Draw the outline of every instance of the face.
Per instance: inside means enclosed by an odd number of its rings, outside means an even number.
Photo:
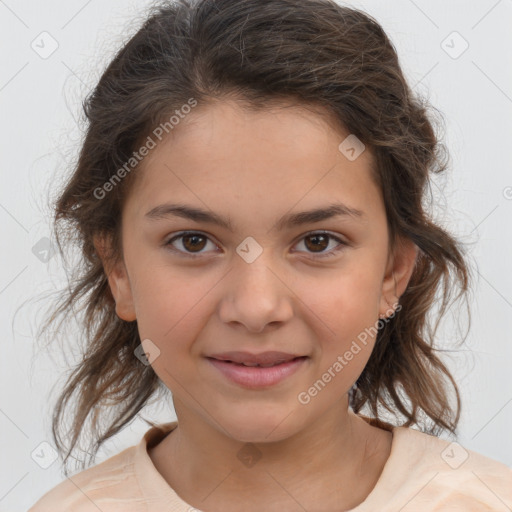
[[[366,149],[354,161],[337,148],[350,133],[342,131],[319,114],[296,106],[250,113],[227,101],[193,111],[145,157],[122,213],[123,260],[108,274],[118,316],[128,321],[137,320],[140,337],[144,342],[153,369],[173,394],[177,415],[193,417],[243,442],[276,441],[300,431],[338,405],[362,371],[373,349],[379,315],[391,315],[391,306],[405,289],[417,254],[411,243],[391,257],[385,211],[381,193],[370,177],[371,153]],[[253,386],[233,381],[220,369],[236,363],[216,363],[209,357],[232,350],[257,354],[274,350],[303,358],[283,365],[294,371],[278,382]],[[227,225],[216,224],[206,216],[193,218],[166,212],[171,204],[201,210],[224,220]],[[322,219],[296,215],[301,212],[325,209],[336,204],[360,213],[327,215]],[[262,369],[236,366],[242,372],[263,375]]]

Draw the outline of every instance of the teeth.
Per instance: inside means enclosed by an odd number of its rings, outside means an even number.
[[[249,367],[261,367],[265,368],[274,366],[280,364],[281,364],[286,361],[285,360],[281,360],[273,363],[267,364],[266,365],[254,363],[236,363]]]

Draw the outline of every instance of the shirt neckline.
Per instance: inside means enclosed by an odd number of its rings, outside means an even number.
[[[167,482],[154,465],[147,451],[150,447],[154,446],[177,427],[178,421],[156,425],[147,431],[140,442],[135,448],[134,463],[134,471],[143,496],[156,510],[158,506],[163,507],[173,507],[172,509],[181,512],[185,512],[191,510],[191,505],[184,501]],[[382,504],[382,499],[387,500],[402,484],[404,479],[403,470],[403,461],[399,460],[401,455],[403,442],[410,429],[396,426],[358,414],[363,419],[372,425],[390,431],[392,435],[391,449],[387,460],[375,485],[363,502],[346,512],[368,512],[378,509]]]

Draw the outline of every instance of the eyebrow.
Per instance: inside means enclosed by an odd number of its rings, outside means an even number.
[[[285,215],[275,224],[278,231],[310,223],[316,223],[330,218],[343,216],[352,218],[356,220],[363,220],[366,216],[364,212],[358,209],[350,207],[342,203],[333,203],[327,207],[300,212]],[[194,221],[207,223],[219,226],[233,232],[232,223],[227,219],[213,212],[199,208],[181,204],[166,203],[153,208],[145,214],[145,218],[153,220],[165,219],[172,216],[176,216]]]

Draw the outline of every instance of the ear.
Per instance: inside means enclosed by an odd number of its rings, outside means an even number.
[[[116,313],[119,318],[126,321],[135,321],[136,317],[131,286],[126,268],[122,258],[118,261],[114,263],[107,257],[112,251],[110,239],[104,236],[95,236],[93,239],[94,246],[103,264],[104,270],[107,276],[110,289],[116,304]]]
[[[414,269],[419,249],[410,239],[398,238],[394,250],[390,251],[385,274],[382,285],[381,297],[379,311],[379,317],[384,318],[389,317],[397,307],[400,296],[404,293],[406,289]]]

